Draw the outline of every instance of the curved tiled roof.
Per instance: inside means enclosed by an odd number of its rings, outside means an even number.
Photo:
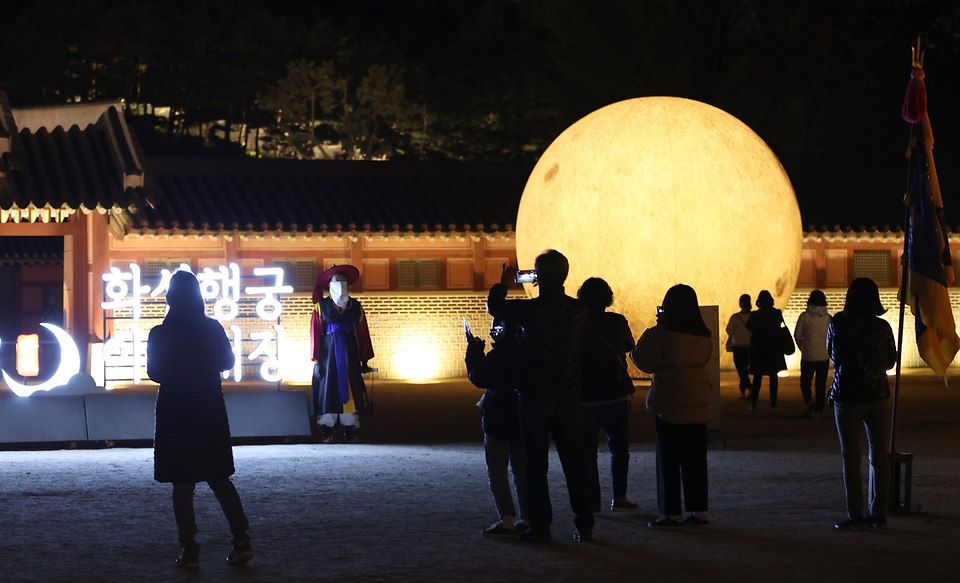
[[[64,247],[63,237],[47,236],[5,236],[0,238],[0,264],[53,265],[59,265],[63,263]]]
[[[532,165],[527,164],[475,163],[421,163],[342,161],[168,159],[148,159],[144,164],[146,192],[156,200],[156,206],[140,208],[133,218],[128,230],[185,230],[259,232],[327,232],[346,231],[377,232],[411,232],[512,231],[520,198]]]
[[[813,167],[788,169],[797,197],[805,232],[814,233],[845,232],[903,232],[904,208],[902,203],[906,186],[906,159],[901,163],[895,163],[885,166],[861,166]],[[937,160],[937,170],[948,228],[955,232],[960,231],[960,170],[951,157],[945,156]]]
[[[138,185],[142,182],[135,142],[127,132],[122,116],[112,107],[107,110],[96,124],[90,124],[82,129],[76,124],[68,129],[58,126],[52,129],[40,128],[35,131],[24,129],[18,133],[18,147],[26,159],[12,166],[0,177],[5,184],[0,189],[0,210],[19,212],[30,217],[35,209],[100,210],[134,210],[147,204],[143,190]]]

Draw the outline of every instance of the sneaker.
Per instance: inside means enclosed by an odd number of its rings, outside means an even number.
[[[737,397],[741,400],[746,400],[748,397],[746,393],[747,392],[741,392],[739,397]]]
[[[626,499],[621,500],[613,500],[611,504],[611,512],[636,512],[639,508],[638,504],[632,502]]]
[[[347,444],[358,444],[360,443],[358,439],[354,436],[349,438],[346,441]]]
[[[771,405],[770,410],[774,412],[776,412],[780,411],[779,407],[777,405],[774,401]]]
[[[253,552],[251,544],[249,540],[234,545],[232,550],[226,559],[226,562],[231,565],[236,565],[245,563],[253,558]]]
[[[871,515],[864,519],[868,527],[872,529],[887,529],[888,525],[885,516],[879,516]]]
[[[748,406],[748,411],[755,411],[756,409],[756,404],[751,402]]]
[[[483,536],[492,537],[515,537],[517,533],[516,528],[507,528],[502,522],[498,522],[481,531]]]
[[[190,569],[199,569],[199,551],[200,553],[199,545],[195,545],[188,548],[183,548],[181,553],[176,561],[176,565],[181,568]]]
[[[541,529],[537,530],[530,528],[517,532],[516,536],[519,541],[523,542],[544,544],[553,542],[549,527]]]
[[[818,421],[822,419],[822,417],[821,413],[815,413],[812,415],[812,419]]]
[[[684,526],[684,522],[664,515],[652,522],[649,522],[647,526],[652,529],[672,530]]]
[[[334,442],[334,440],[332,436],[330,437],[326,437],[322,439],[322,443],[325,444],[333,444]]]
[[[843,530],[856,530],[868,522],[864,517],[857,517],[855,518],[849,518],[845,520],[839,522],[834,525],[836,529]]]
[[[575,541],[582,542],[592,542],[592,531],[576,529],[575,530],[573,537]]]
[[[709,520],[706,518],[701,518],[693,514],[689,514],[688,516],[684,517],[683,522],[685,525],[692,526],[704,527],[709,525]]]

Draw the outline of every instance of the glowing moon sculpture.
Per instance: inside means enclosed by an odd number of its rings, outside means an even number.
[[[57,339],[61,352],[60,363],[56,372],[45,382],[35,385],[29,386],[18,383],[11,378],[5,370],[0,371],[7,385],[17,396],[26,397],[37,391],[46,391],[67,384],[73,376],[79,372],[81,363],[78,349],[74,341],[63,329],[51,324],[41,323],[41,326],[51,331]]]
[[[702,305],[720,305],[720,330],[737,307],[739,295],[749,293],[754,301],[760,289],[771,291],[778,307],[783,308],[794,288],[799,273],[802,238],[801,218],[793,188],[780,162],[764,141],[738,119],[710,105],[682,98],[650,97],[619,102],[591,113],[568,128],[549,146],[528,179],[520,204],[517,222],[517,255],[520,269],[532,268],[536,255],[551,247],[567,255],[571,265],[566,290],[572,296],[585,279],[592,276],[605,278],[615,292],[614,310],[625,313],[636,336],[655,323],[655,309],[670,286],[681,282],[694,286]]]

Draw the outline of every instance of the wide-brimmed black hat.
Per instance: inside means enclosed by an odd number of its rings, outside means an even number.
[[[345,263],[344,265],[336,265],[326,270],[318,276],[316,286],[325,291],[329,291],[329,283],[335,275],[342,274],[346,276],[348,285],[352,285],[358,280],[360,275],[357,267]]]

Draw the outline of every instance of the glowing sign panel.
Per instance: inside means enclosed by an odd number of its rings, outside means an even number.
[[[280,267],[254,268],[253,275],[263,279],[265,285],[242,287],[240,268],[235,263],[213,269],[206,267],[197,275],[203,300],[213,302],[211,316],[222,323],[240,318],[240,303],[242,299],[256,298],[255,314],[260,321],[273,323],[269,329],[243,332],[240,326],[233,324],[228,327],[228,334],[236,359],[234,370],[223,373],[225,379],[232,375],[234,381],[240,382],[243,363],[263,359],[260,368],[260,377],[267,382],[279,382],[284,376],[278,356],[283,348],[284,332],[278,320],[283,311],[279,296],[294,292],[293,286],[283,284],[284,272]],[[130,309],[133,323],[141,320],[141,304],[145,298],[154,299],[167,292],[173,272],[165,269],[161,271],[159,284],[152,292],[147,285],[141,284],[140,266],[131,263],[129,273],[113,266],[108,274],[103,274],[106,300],[100,303],[103,310]],[[132,328],[106,341],[102,347],[105,366],[131,369],[129,380],[138,385],[143,378],[146,362],[146,335],[144,329]],[[254,348],[244,357],[242,342],[255,342]],[[180,269],[189,270],[189,265],[181,264]]]
[[[34,377],[39,375],[39,336],[36,334],[18,335],[16,346],[16,365],[18,374],[24,377]]]

